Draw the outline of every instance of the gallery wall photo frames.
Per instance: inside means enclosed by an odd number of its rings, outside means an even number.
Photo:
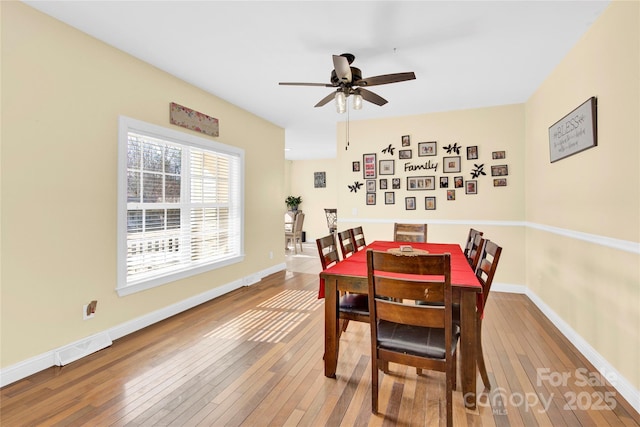
[[[403,191],[397,196],[405,198],[405,210],[435,210],[437,194],[449,201],[456,201],[456,189],[461,189],[457,197],[478,194],[484,176],[488,176],[490,167],[493,187],[506,187],[510,168],[504,161],[507,152],[503,150],[487,150],[483,155],[500,164],[487,165],[484,161],[480,145],[461,142],[440,142],[436,140],[425,140],[421,138],[422,142],[411,143],[412,136],[408,134],[400,135],[400,146],[393,143],[382,145],[377,152],[362,153],[362,160],[351,161],[352,172],[362,173],[363,182],[355,181],[352,185],[348,185],[349,191],[355,193],[363,186],[366,205],[376,205],[378,194],[384,198],[384,205],[394,205],[397,190]],[[421,198],[406,195],[405,191],[409,192],[420,191],[433,191],[432,195],[425,196],[423,206]],[[433,175],[419,176],[411,174],[424,174],[433,173]],[[469,172],[470,180],[464,177]]]
[[[377,176],[377,170],[376,157],[377,159],[376,153],[369,153],[367,154],[363,154],[363,163],[362,167],[363,173],[363,179],[375,179]]]

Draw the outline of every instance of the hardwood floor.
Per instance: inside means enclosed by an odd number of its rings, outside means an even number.
[[[287,271],[272,275],[256,285],[241,289],[120,339],[106,349],[64,367],[51,368],[0,389],[0,426],[269,426],[391,426],[441,426],[443,412],[444,374],[429,372],[417,377],[415,370],[392,364],[390,375],[381,374],[380,415],[371,415],[369,325],[352,321],[342,336],[336,380],[323,376],[323,300],[317,300],[319,262],[314,245],[306,244],[303,254],[289,256]],[[454,426],[639,426],[639,417],[611,386],[597,384],[596,371],[525,296],[495,292],[487,304],[483,330],[485,357],[493,389],[483,391],[482,381],[478,379],[479,403],[477,411],[464,410],[461,391],[454,392]]]

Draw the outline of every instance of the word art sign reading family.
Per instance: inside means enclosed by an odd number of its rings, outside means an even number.
[[[577,153],[597,145],[597,118],[596,111],[597,103],[595,97],[593,96],[549,128],[549,139],[550,159],[551,163]]]
[[[404,170],[407,171],[428,170],[434,169],[432,171],[437,172],[438,162],[433,162],[430,160],[427,161],[423,163],[425,164],[417,164],[405,163],[404,166]]]

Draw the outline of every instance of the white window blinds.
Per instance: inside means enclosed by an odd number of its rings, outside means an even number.
[[[150,287],[233,262],[237,262],[242,255],[243,152],[221,144],[121,117],[120,156],[120,188],[126,188],[126,195],[119,194],[122,208],[118,218],[126,218],[126,227],[119,226],[119,293],[124,293]]]

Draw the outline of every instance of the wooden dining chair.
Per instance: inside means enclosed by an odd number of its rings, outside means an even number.
[[[476,271],[476,275],[482,286],[483,290],[483,305],[485,307],[489,296],[490,290],[502,251],[502,247],[489,240],[484,240],[481,250]],[[476,331],[477,341],[476,349],[477,355],[477,363],[483,382],[489,390],[491,386],[487,373],[482,345],[482,329],[483,311],[480,315],[477,321],[477,333]],[[455,322],[459,323],[459,319],[454,319]]]
[[[465,246],[464,251],[465,256],[469,259],[469,253],[471,250],[474,240],[475,242],[475,237],[478,235],[483,236],[483,232],[477,230],[473,228],[470,228]]]
[[[339,304],[339,317],[342,321],[341,327],[339,328],[340,332],[346,330],[349,320],[364,322],[369,323],[369,312],[367,295],[351,293],[344,293],[340,295]],[[340,262],[337,245],[333,234],[331,234],[316,240],[317,246],[323,271],[324,270]]]
[[[474,271],[476,270],[481,254],[482,247],[484,242],[483,236],[482,232],[474,235],[473,240],[470,245],[468,253],[466,255],[467,261]]]
[[[338,233],[338,237],[341,251],[343,260],[350,256],[357,252],[353,235],[351,229],[347,229]]]
[[[367,250],[368,289],[369,309],[370,313],[372,374],[372,413],[378,414],[379,369],[392,362],[424,369],[445,372],[446,384],[445,390],[447,427],[452,425],[452,392],[455,387],[456,348],[461,328],[454,324],[452,318],[452,296],[450,254],[430,254],[410,256],[396,255],[388,252]],[[436,305],[417,305],[402,301],[422,299],[441,303]],[[423,275],[435,276],[427,280],[419,276]],[[402,272],[402,276],[394,275]]]
[[[364,237],[363,227],[361,226],[357,226],[359,227],[352,228],[352,234],[354,239],[354,243],[356,250],[357,251],[361,250],[366,246],[365,235]]]
[[[330,233],[330,235],[316,239],[316,243],[322,267],[323,271],[324,270],[336,264],[340,261],[338,250],[335,240],[334,235]]]
[[[295,216],[294,224],[292,231],[285,231],[285,247],[288,247],[288,242],[291,241],[294,247],[294,251],[297,255],[297,249],[296,242],[300,247],[300,251],[303,252],[302,241],[302,231],[305,215],[304,213],[300,212]]]
[[[394,241],[405,242],[416,242],[427,243],[427,224],[412,224],[394,223]]]
[[[324,208],[327,224],[327,226],[329,230],[329,233],[334,234],[336,233],[337,229],[337,209],[335,208]]]

